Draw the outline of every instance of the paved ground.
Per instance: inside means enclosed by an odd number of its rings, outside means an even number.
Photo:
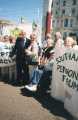
[[[30,93],[27,91],[22,87],[15,87],[9,84],[2,82],[0,82],[0,120],[73,120],[71,116],[70,116],[66,110],[64,110],[63,104],[60,102],[56,101],[49,96],[48,94],[46,95],[38,95],[37,93],[35,94]]]

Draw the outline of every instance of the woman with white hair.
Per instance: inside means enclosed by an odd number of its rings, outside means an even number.
[[[66,38],[64,42],[65,47],[68,48],[73,48],[75,44],[76,44],[74,39],[71,37],[66,37]]]
[[[64,46],[64,42],[62,38],[62,36],[60,32],[56,32],[55,35],[55,48],[59,48]]]

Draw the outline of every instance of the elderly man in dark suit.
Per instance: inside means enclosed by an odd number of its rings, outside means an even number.
[[[29,79],[29,69],[27,64],[26,63],[25,49],[27,49],[27,48],[30,44],[31,43],[30,40],[25,37],[25,32],[21,32],[19,35],[19,36],[16,40],[16,42],[11,54],[11,58],[15,53],[16,57],[16,63],[17,75],[17,79],[16,83],[19,84],[24,77],[25,81],[26,79],[28,84]]]

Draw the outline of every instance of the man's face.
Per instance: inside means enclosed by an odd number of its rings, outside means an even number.
[[[55,35],[55,39],[56,41],[60,38],[59,37],[56,33]]]
[[[23,37],[26,38],[26,34],[27,33],[23,32]]]
[[[47,47],[50,47],[52,45],[52,41],[53,40],[49,39],[47,41]]]
[[[23,32],[19,34],[19,37],[24,38],[26,38],[26,34],[27,33]]]
[[[61,33],[60,32],[56,32],[55,37],[55,39],[56,41],[60,39],[61,37]]]

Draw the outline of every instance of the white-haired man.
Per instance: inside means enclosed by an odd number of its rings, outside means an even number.
[[[64,42],[62,38],[62,36],[60,32],[56,32],[55,35],[55,48],[59,48],[63,46],[64,46]]]

